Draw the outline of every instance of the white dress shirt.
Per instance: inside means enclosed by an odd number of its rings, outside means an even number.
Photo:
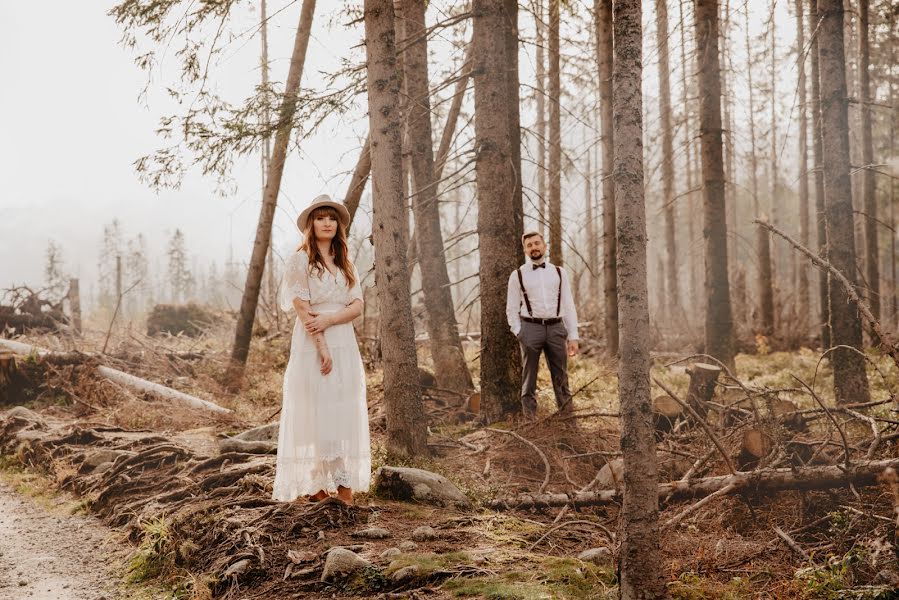
[[[508,323],[513,334],[517,336],[521,328],[521,317],[548,318],[561,317],[568,333],[568,341],[579,341],[576,309],[565,269],[561,268],[561,298],[560,315],[557,311],[560,282],[556,267],[548,261],[540,261],[546,263],[545,268],[534,268],[535,263],[529,259],[520,269],[523,282],[532,310],[530,315],[521,292],[518,275],[512,271],[508,282],[507,303],[506,311]]]

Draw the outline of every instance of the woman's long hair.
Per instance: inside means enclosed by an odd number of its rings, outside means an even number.
[[[340,219],[337,210],[329,206],[325,206],[314,209],[307,219],[305,229],[303,233],[305,239],[298,249],[306,252],[309,257],[310,271],[321,278],[327,268],[315,238],[314,229],[314,222],[316,218],[326,215],[332,216],[338,223],[337,232],[331,243],[331,250],[337,266],[343,273],[346,279],[348,287],[352,288],[356,283],[353,266],[349,256],[346,232],[346,228]]]

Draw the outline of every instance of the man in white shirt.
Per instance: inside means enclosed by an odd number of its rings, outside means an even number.
[[[536,415],[536,385],[540,354],[544,352],[551,375],[556,402],[560,412],[569,413],[573,410],[567,372],[567,358],[578,353],[578,335],[576,310],[567,275],[565,270],[545,260],[546,244],[539,232],[529,232],[522,237],[527,263],[509,275],[507,298],[507,319],[512,332],[520,342],[523,364],[521,395],[522,408],[525,416],[531,418]]]

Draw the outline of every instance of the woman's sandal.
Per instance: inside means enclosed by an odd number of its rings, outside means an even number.
[[[329,497],[329,494],[325,490],[321,490],[315,494],[308,497],[309,502],[319,502]]]

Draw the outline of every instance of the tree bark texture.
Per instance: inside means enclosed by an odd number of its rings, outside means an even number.
[[[402,171],[402,123],[399,98],[400,80],[395,47],[394,8],[392,0],[365,0],[364,13],[367,65],[367,79],[371,146],[373,206],[374,210],[373,235],[375,250],[375,271],[379,310],[379,326],[383,359],[384,387],[389,453],[414,457],[426,453],[426,424],[418,379],[418,372],[411,306],[409,271],[407,262],[408,216],[403,192]]]
[[[686,189],[685,198],[688,204],[688,210],[691,215],[699,212],[696,208],[696,200],[697,196],[693,191],[694,185],[693,134],[690,103],[688,97],[688,90],[689,86],[687,74],[689,66],[695,66],[695,60],[688,60],[686,51],[687,25],[684,10],[684,0],[678,1],[679,15],[681,73],[681,104],[683,112],[684,147],[684,167],[686,183]],[[695,308],[699,303],[699,271],[695,252],[690,252],[688,257],[689,283],[689,296],[684,299],[690,306],[694,306],[693,314],[697,314]],[[695,219],[691,218],[687,224],[687,232],[688,246],[693,247],[697,240],[695,228]]]
[[[616,228],[615,187],[612,175],[615,149],[614,138],[612,96],[613,41],[612,24],[612,0],[595,0],[597,55],[601,120],[602,166],[601,171],[602,185],[603,261],[604,325],[608,354],[616,357],[619,351]]]
[[[302,7],[282,103],[280,107],[274,145],[272,151],[258,223],[239,314],[232,351],[231,362],[227,378],[233,385],[237,385],[247,359],[265,265],[266,256],[271,239],[272,226],[292,128],[293,119],[297,106],[297,98],[303,71],[312,25],[316,0],[304,0]]]
[[[477,155],[476,172],[478,200],[478,222],[480,269],[481,334],[481,391],[482,409],[487,419],[496,421],[520,410],[519,392],[521,369],[519,344],[507,327],[505,311],[508,276],[520,265],[521,246],[514,219],[508,217],[516,212],[515,187],[514,148],[519,142],[519,137],[512,134],[509,91],[510,63],[506,28],[510,27],[505,0],[474,0],[472,5],[476,151]]]
[[[843,36],[844,11],[842,0],[819,0],[818,7],[820,21],[818,50],[819,55],[823,144],[823,160],[826,224],[829,262],[846,276],[853,285],[857,285],[855,244],[849,152],[848,107]],[[831,354],[834,371],[835,396],[838,402],[866,402],[870,398],[864,357],[848,349],[838,348]],[[831,282],[829,289],[832,344],[851,346],[858,349],[862,348],[862,327],[858,309],[838,283]]]
[[[546,41],[546,31],[545,13],[543,0],[536,0],[535,6],[536,30],[536,110],[537,114],[535,126],[538,146],[537,153],[537,184],[538,202],[537,229],[546,240],[547,204],[547,157],[546,148],[547,144],[546,133],[546,54],[544,45]]]
[[[799,216],[800,242],[809,248],[810,236],[809,194],[808,177],[808,147],[807,104],[805,58],[804,10],[802,0],[795,0],[795,6],[797,21],[797,46],[799,117],[799,129],[798,133],[799,141]],[[798,301],[800,321],[803,335],[808,333],[808,308],[810,304],[810,295],[808,269],[806,261],[800,261],[798,268]]]
[[[431,120],[431,107],[429,86],[427,33],[425,19],[425,4],[417,0],[403,0],[404,39],[415,41],[406,45],[403,64],[407,101],[406,133],[411,165],[413,184],[412,202],[424,300],[427,316],[429,343],[436,379],[440,387],[461,392],[470,392],[473,388],[472,379],[467,367],[458,332],[444,250],[435,174]]]
[[[879,228],[875,178],[872,133],[872,117],[869,69],[870,65],[870,47],[869,0],[858,0],[859,18],[859,94],[862,128],[861,144],[862,148],[862,188],[865,230],[865,261],[868,292],[866,297],[874,315],[879,319],[881,314],[878,228]]]
[[[618,142],[615,150],[613,175],[616,201],[616,228],[618,244],[618,287],[620,318],[619,399],[621,407],[621,447],[624,465],[624,495],[621,513],[622,529],[620,552],[620,597],[624,599],[663,598],[668,594],[661,573],[658,521],[657,471],[649,374],[650,361],[649,346],[650,330],[647,281],[646,230],[643,160],[642,81],[642,32],[640,0],[615,0],[613,24],[614,53],[613,66],[613,111],[614,137]]]
[[[757,332],[768,337],[773,334],[774,322],[773,285],[771,267],[770,238],[768,231],[763,228],[756,228],[756,247],[758,263],[757,284],[757,292],[759,299],[759,309],[757,327]],[[751,47],[750,40],[750,18],[747,5],[747,15],[745,34],[747,57],[747,67],[749,106],[751,190],[753,201],[753,212],[757,218],[768,217],[762,214],[759,196],[758,169],[758,154],[756,146],[755,109]]]
[[[513,174],[513,185],[512,189],[513,199],[513,224],[517,242],[513,245],[513,252],[519,265],[525,258],[520,240],[523,233],[524,215],[521,146],[520,99],[520,89],[518,55],[519,47],[518,2],[514,0],[504,0],[505,19],[503,31],[505,38],[506,60],[505,76],[506,81],[507,123],[511,140],[511,155]]]
[[[694,7],[698,60],[698,77],[700,104],[700,130],[702,161],[705,253],[706,271],[705,284],[706,296],[705,351],[732,369],[734,368],[734,341],[728,270],[727,237],[721,117],[720,75],[718,45],[718,0],[697,0]]]
[[[656,22],[656,33],[659,57],[658,68],[660,84],[659,99],[660,121],[662,141],[662,197],[665,228],[666,258],[667,299],[666,311],[669,318],[673,318],[680,304],[679,281],[677,270],[676,222],[676,206],[674,202],[674,164],[672,135],[671,102],[669,68],[668,23],[667,0],[655,0]]]
[[[549,67],[548,71],[549,115],[549,256],[554,264],[561,266],[563,262],[561,208],[561,124],[560,31],[560,10],[561,0],[550,0],[549,37]]]
[[[811,97],[813,152],[814,160],[815,209],[816,221],[817,243],[819,254],[827,259],[827,245],[823,160],[823,135],[822,130],[819,55],[818,51],[819,43],[817,0],[808,0],[811,37],[809,52],[811,59]],[[829,277],[828,273],[819,271],[818,284],[821,346],[825,349],[830,347],[830,326]]]

